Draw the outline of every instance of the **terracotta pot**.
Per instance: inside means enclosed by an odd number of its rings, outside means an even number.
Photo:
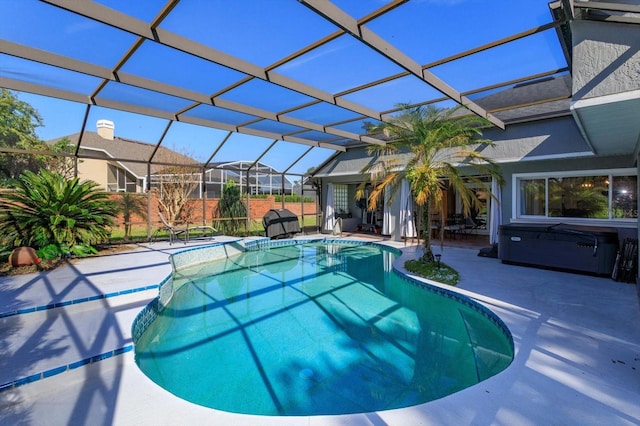
[[[40,260],[37,256],[36,252],[33,248],[29,247],[18,247],[12,251],[9,257],[9,263],[14,267],[25,266],[29,266],[40,263]]]

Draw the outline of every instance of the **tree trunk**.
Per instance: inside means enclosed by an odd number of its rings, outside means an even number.
[[[424,225],[423,231],[424,247],[424,252],[422,258],[423,261],[429,263],[434,262],[434,257],[433,253],[431,249],[431,234],[432,228],[429,201],[422,207],[422,213],[423,217],[422,221]]]
[[[124,240],[127,241],[129,240],[131,232],[131,225],[130,221],[131,219],[130,215],[125,215],[123,216],[124,224]]]

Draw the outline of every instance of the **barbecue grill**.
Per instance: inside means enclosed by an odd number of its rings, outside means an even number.
[[[263,217],[263,224],[266,236],[272,239],[289,238],[295,234],[300,232],[300,228],[297,216],[287,209],[270,209]]]

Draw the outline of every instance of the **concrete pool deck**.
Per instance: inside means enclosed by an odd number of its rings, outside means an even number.
[[[475,299],[500,316],[514,336],[515,360],[505,371],[481,383],[441,399],[410,408],[344,416],[274,417],[238,415],[201,407],[179,399],[151,382],[136,366],[131,345],[131,322],[142,307],[158,294],[156,286],[171,272],[167,255],[208,242],[193,242],[186,245],[162,243],[132,245],[130,251],[78,261],[46,273],[0,278],[0,384],[15,383],[0,392],[0,424],[92,425],[101,424],[132,425],[218,424],[225,425],[479,425],[497,424],[640,425],[640,314],[635,285],[616,282],[610,279],[502,264],[498,259],[477,257],[477,249],[444,247],[442,261],[460,271],[461,280],[456,290]],[[383,242],[404,250],[403,257],[416,257],[416,247],[404,247],[403,243]],[[218,243],[226,237],[216,237]]]

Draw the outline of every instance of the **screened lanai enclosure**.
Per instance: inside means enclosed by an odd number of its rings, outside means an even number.
[[[247,223],[262,217],[257,208],[266,195],[278,209],[289,202],[299,203],[297,213],[308,226],[321,226],[320,188],[312,173],[335,155],[356,147],[386,144],[384,136],[366,130],[399,114],[403,105],[447,108],[462,105],[498,129],[529,120],[568,114],[572,94],[569,22],[576,16],[613,21],[633,6],[579,1],[522,0],[511,2],[471,2],[312,0],[222,1],[150,0],[146,1],[0,0],[0,87],[11,91],[38,110],[43,120],[37,136],[49,143],[68,138],[70,143],[64,152],[38,148],[37,155],[65,156],[73,161],[76,175],[99,182],[111,192],[165,196],[161,182],[179,181],[188,186],[192,200],[193,220],[207,224],[212,222],[215,206],[209,202],[222,196],[225,185],[232,180],[239,188],[248,212]],[[1,155],[32,155],[36,152],[0,143]],[[147,234],[157,225],[156,204],[149,199],[147,219]],[[495,96],[499,93],[512,93],[517,96]],[[584,121],[583,132],[592,130]]]
[[[164,173],[151,174],[150,186],[161,191],[163,182],[181,180],[193,184],[196,189],[190,194],[190,198],[201,198],[205,196],[209,198],[221,198],[224,186],[232,180],[239,188],[240,192],[252,195],[293,195],[296,189],[297,195],[301,195],[302,187],[299,182],[295,185],[286,177],[268,165],[243,161],[237,161],[230,163],[221,163],[207,169],[202,173],[162,174]]]
[[[260,194],[267,195],[293,195],[294,185],[286,176],[279,174],[279,172],[266,164],[241,161],[235,162],[218,164],[215,168],[207,169],[205,173],[205,180],[208,197],[220,198],[225,184],[232,180],[240,187],[240,191],[254,195]],[[299,192],[301,189],[301,185],[297,184]]]

